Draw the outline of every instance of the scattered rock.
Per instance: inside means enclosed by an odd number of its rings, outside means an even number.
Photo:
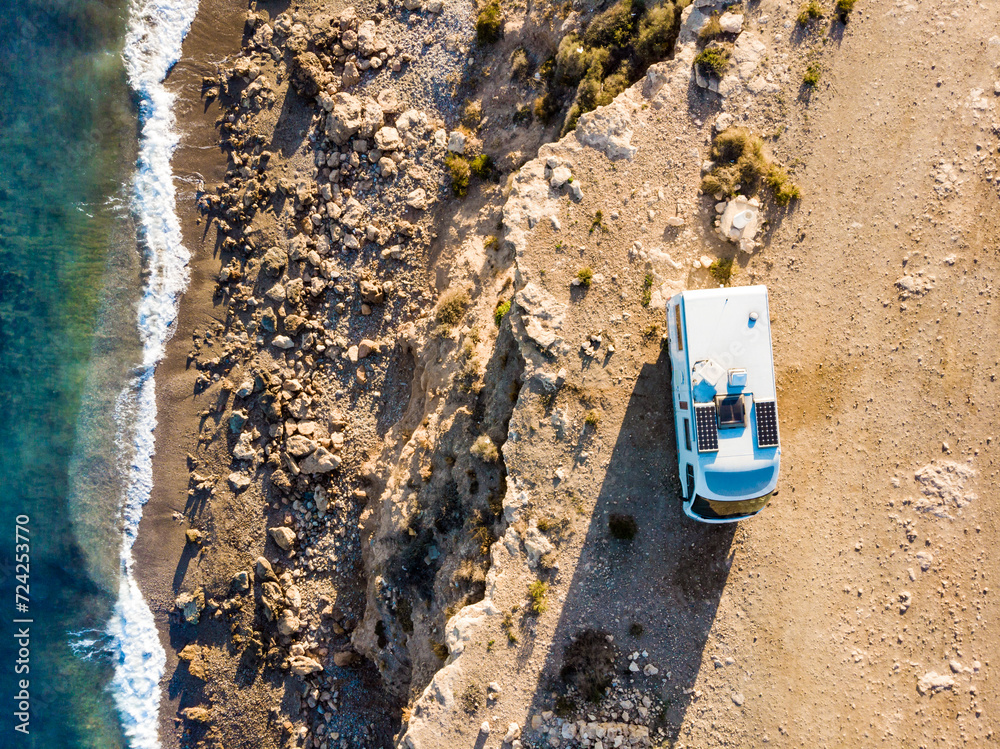
[[[296,534],[292,529],[283,526],[275,527],[269,529],[269,534],[274,541],[281,549],[286,550],[290,549],[296,538]]]
[[[199,622],[201,613],[205,606],[205,596],[202,588],[197,588],[195,591],[182,593],[176,598],[175,603],[176,607],[181,610],[185,622],[193,625]]]
[[[921,695],[954,688],[955,682],[952,676],[945,674],[939,674],[934,671],[929,671],[918,680],[917,688]]]

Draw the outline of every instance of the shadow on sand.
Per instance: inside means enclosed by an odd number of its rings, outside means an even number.
[[[618,686],[636,685],[643,693],[661,698],[665,709],[650,713],[649,726],[657,741],[674,742],[692,698],[688,692],[693,686],[702,664],[703,652],[729,572],[735,525],[704,525],[688,520],[680,510],[669,357],[663,348],[656,363],[645,363],[633,390],[575,568],[543,673],[558,675],[563,665],[565,647],[582,631],[593,628],[613,636],[618,652],[616,677]],[[572,693],[557,676],[550,683],[540,682],[534,696],[530,714],[553,709],[554,701],[577,706],[576,716],[597,713],[598,705],[587,704],[582,696]],[[615,540],[608,532],[609,516],[616,513],[629,514],[636,518],[638,530],[632,541]],[[626,654],[646,650],[649,656],[638,660],[640,668],[652,663],[659,671],[654,676],[628,672]]]

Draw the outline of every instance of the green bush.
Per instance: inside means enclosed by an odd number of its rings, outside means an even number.
[[[492,157],[487,154],[479,154],[470,161],[470,166],[473,173],[478,177],[482,179],[488,179],[493,175],[494,169],[494,163]]]
[[[728,286],[731,279],[733,267],[733,259],[729,258],[725,259],[717,259],[712,262],[708,270],[712,277],[721,285]]]
[[[452,179],[452,189],[454,194],[459,197],[464,197],[467,193],[471,175],[471,170],[469,162],[463,157],[450,152],[444,161],[450,170]]]
[[[547,605],[545,601],[545,596],[549,587],[547,583],[540,580],[535,580],[529,587],[529,595],[532,600],[530,608],[531,612],[535,614],[541,614],[547,609]]]
[[[784,169],[776,165],[772,165],[766,175],[765,180],[773,193],[775,201],[779,206],[787,206],[789,202],[800,198],[800,189],[790,179]]]
[[[481,45],[491,44],[497,42],[502,36],[503,17],[499,2],[493,0],[481,9],[478,15],[476,24],[477,40]]]
[[[645,275],[642,286],[642,291],[641,302],[643,307],[648,307],[651,301],[652,289],[654,281],[654,277],[652,273],[648,272]]]
[[[595,409],[591,409],[586,415],[584,421],[585,425],[595,431],[599,425],[601,416],[599,411]]]
[[[494,312],[494,320],[497,327],[500,327],[503,319],[507,314],[511,307],[511,300],[502,300],[497,305]]]
[[[694,59],[694,66],[705,76],[713,75],[720,78],[724,75],[728,68],[731,55],[731,51],[726,46],[713,46],[703,49]]]
[[[638,63],[638,74],[644,73],[646,68],[671,56],[679,30],[680,20],[680,7],[667,1],[650,9],[639,23],[637,34],[633,44]]]
[[[550,91],[543,96],[537,97],[533,103],[534,116],[544,124],[550,124],[555,115],[560,111],[561,105],[557,97]]]
[[[824,14],[823,9],[818,0],[809,0],[801,6],[797,21],[800,26],[806,26],[812,21],[822,18]]]
[[[640,16],[645,12],[645,7],[641,0],[620,0],[611,7],[593,17],[584,34],[584,42],[590,47],[623,47],[629,45]]]
[[[715,163],[713,170],[702,178],[701,188],[704,194],[730,196],[734,195],[738,186],[741,193],[748,195],[754,194],[763,182],[771,189],[776,203],[783,206],[800,197],[799,189],[791,181],[786,171],[778,165],[771,162],[764,152],[763,141],[745,128],[730,128],[717,135],[710,151],[710,157]]]
[[[469,295],[464,291],[454,291],[447,294],[441,298],[436,314],[436,322],[441,325],[448,326],[453,326],[460,322],[464,316],[470,302]]]
[[[856,0],[837,0],[836,9],[840,22],[845,24],[848,22],[848,18],[855,4]]]
[[[579,282],[579,285],[585,288],[589,288],[591,286],[593,277],[593,270],[588,266],[579,270],[576,277]]]
[[[803,78],[803,83],[810,87],[815,87],[818,83],[820,79],[822,70],[818,63],[811,63],[807,68]]]

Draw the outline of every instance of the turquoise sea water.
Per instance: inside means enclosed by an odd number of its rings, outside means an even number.
[[[150,295],[137,235],[146,236],[134,196],[142,119],[150,119],[149,102],[131,91],[122,55],[129,29],[129,8],[123,0],[2,0],[0,31],[0,695],[0,747],[117,747],[126,745],[121,701],[113,692],[127,657],[109,633],[109,620],[127,630],[118,600],[123,573],[122,504],[134,477],[141,438],[131,431],[142,400],[136,377],[151,376],[150,346],[137,327],[137,306]],[[15,611],[18,569],[15,565],[15,522],[18,515],[30,518],[29,611]],[[30,618],[29,673],[14,673],[19,656],[13,619]],[[27,735],[15,730],[24,718],[15,716],[20,679],[29,679],[30,721]]]

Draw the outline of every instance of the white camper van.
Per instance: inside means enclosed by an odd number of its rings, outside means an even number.
[[[672,388],[684,514],[705,523],[735,522],[756,514],[764,508],[776,488],[779,471],[780,448],[776,407],[776,393],[767,290],[763,285],[744,287],[685,291],[670,298],[666,309],[672,373]]]

